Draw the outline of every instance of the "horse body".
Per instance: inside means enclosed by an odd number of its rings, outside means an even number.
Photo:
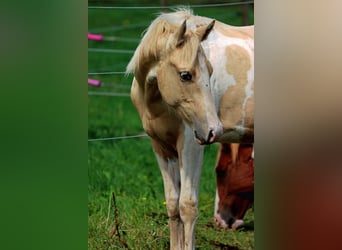
[[[127,68],[127,72],[135,72],[131,90],[131,98],[138,111],[145,131],[151,138],[152,146],[163,178],[165,195],[170,227],[170,249],[194,249],[194,228],[197,216],[198,193],[204,149],[203,144],[209,144],[217,141],[240,142],[252,142],[253,138],[253,67],[253,62],[251,57],[248,65],[246,56],[251,54],[250,44],[249,29],[241,29],[231,27],[204,17],[195,16],[188,10],[184,10],[173,13],[163,14],[152,22],[135,52]],[[222,35],[229,43],[227,48],[221,40]],[[236,63],[247,63],[241,71]],[[235,34],[232,41],[228,39],[230,34]],[[216,51],[225,51],[222,55]]]
[[[214,70],[210,80],[211,82],[211,91],[214,97],[219,117],[223,127],[224,131],[223,135],[217,140],[221,142],[234,142],[239,143],[241,142],[250,143],[254,141],[254,50],[254,26],[240,27],[235,27],[217,22],[213,30],[202,44],[204,51]]]

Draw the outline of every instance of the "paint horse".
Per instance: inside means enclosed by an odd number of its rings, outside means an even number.
[[[196,16],[189,10],[180,10],[172,13],[162,14],[155,19],[148,28],[127,67],[126,72],[134,74],[131,90],[131,98],[140,116],[144,130],[150,136],[152,145],[163,179],[167,210],[169,218],[170,234],[170,249],[194,249],[194,229],[198,211],[198,194],[203,157],[204,145],[216,142],[243,143],[252,143],[254,136],[254,37],[254,27],[233,27],[205,17]]]
[[[247,210],[254,203],[254,153],[253,144],[241,144],[231,143],[233,144],[222,143],[220,146],[216,168],[217,187],[216,194],[214,215],[215,221],[217,225],[223,228],[230,228],[235,229],[243,224],[243,218]]]

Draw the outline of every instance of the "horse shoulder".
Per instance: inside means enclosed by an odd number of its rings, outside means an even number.
[[[142,119],[143,126],[146,133],[152,138],[152,142],[154,151],[164,158],[177,158],[178,156],[177,150],[177,146],[180,135],[184,129],[183,124],[180,119],[173,115],[167,112],[165,112],[157,117],[151,117],[150,113],[146,112]]]
[[[219,141],[224,142],[253,142],[252,138],[254,133],[254,26],[236,27],[217,22],[213,33],[209,36],[209,40],[203,44],[208,58],[214,69],[214,73],[211,79],[212,91],[218,111],[218,113],[224,129],[224,134]]]
[[[159,154],[167,157],[174,156],[176,146],[179,135],[183,129],[183,123],[179,116],[178,116],[165,104],[158,88],[157,82],[151,78],[149,78],[143,83],[138,82],[137,78],[134,78],[131,89],[131,99],[139,114],[144,130],[153,140],[154,149],[159,152]]]

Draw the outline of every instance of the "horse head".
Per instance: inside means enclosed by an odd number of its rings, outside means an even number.
[[[162,100],[170,107],[193,129],[195,138],[199,144],[209,144],[214,142],[222,133],[222,126],[217,114],[213,98],[210,89],[210,77],[213,71],[210,63],[207,59],[201,46],[201,41],[205,40],[212,29],[214,25],[214,21],[205,26],[201,26],[194,31],[187,29],[187,24],[185,20],[183,23],[167,36],[160,36],[159,47],[160,47],[159,60],[151,69],[146,78],[150,84],[157,84]]]
[[[254,165],[253,144],[224,144],[221,145],[219,153],[218,162],[216,166],[217,191],[215,203],[215,210],[214,215],[216,224],[224,228],[231,228],[235,229],[243,224],[243,218],[248,208],[250,207],[254,200]]]
[[[181,23],[178,21],[163,19],[166,15],[161,18],[157,19],[152,23],[144,36],[127,68],[127,72],[134,72],[135,78],[141,89],[144,94],[145,105],[148,107],[150,102],[158,102],[157,108],[163,107],[160,102],[164,103],[172,110],[187,124],[193,129],[194,135],[199,144],[208,144],[212,143],[221,135],[223,130],[221,122],[218,117],[216,108],[210,88],[210,77],[213,71],[211,64],[207,59],[200,42],[205,40],[213,28],[215,23],[214,20],[208,23],[199,25],[194,28],[188,28],[186,20]]]

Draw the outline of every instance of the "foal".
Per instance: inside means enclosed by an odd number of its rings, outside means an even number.
[[[254,136],[254,27],[233,27],[205,17],[194,16],[189,9],[173,13],[162,14],[153,21],[146,32],[127,67],[127,73],[134,73],[131,91],[131,98],[138,111],[144,129],[151,139],[152,145],[163,179],[165,196],[170,228],[170,249],[194,249],[194,230],[198,212],[198,193],[203,159],[204,145],[216,142],[233,142],[242,143],[253,142]]]

